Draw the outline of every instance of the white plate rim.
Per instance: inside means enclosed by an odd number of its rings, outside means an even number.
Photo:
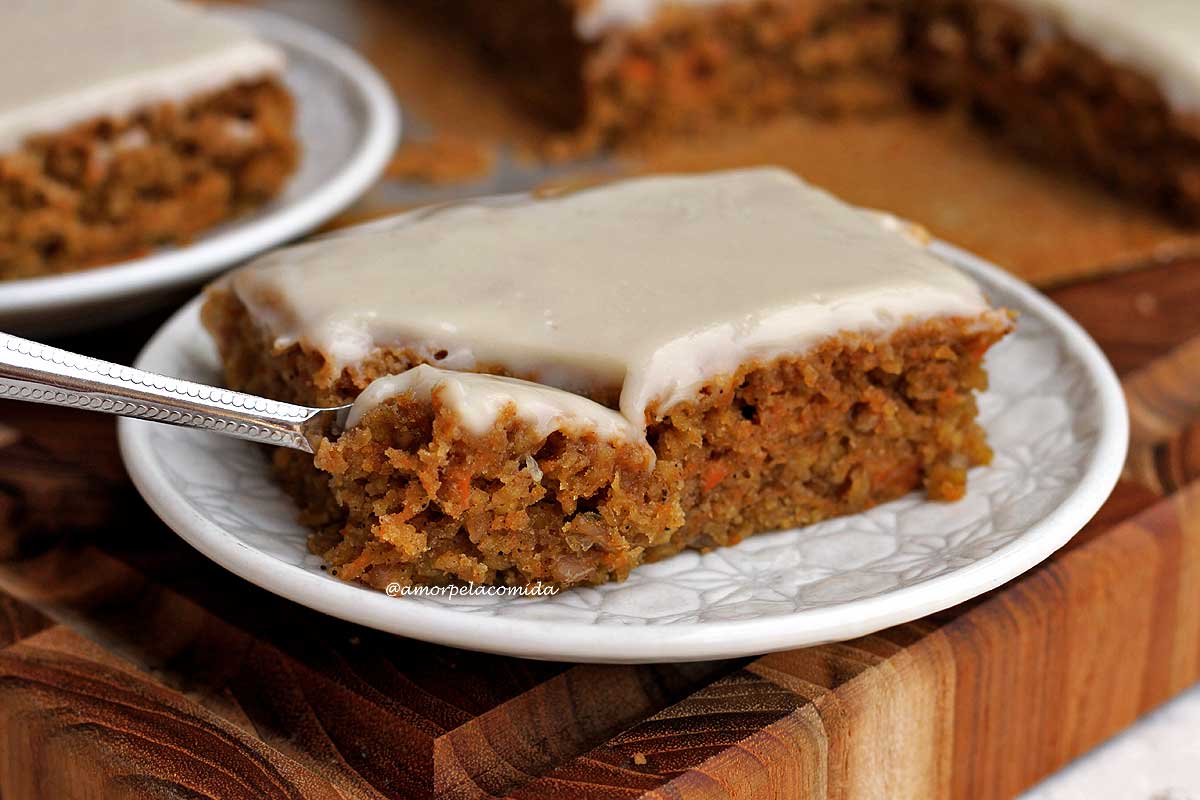
[[[298,237],[345,209],[375,183],[393,154],[401,131],[401,112],[387,83],[370,64],[339,40],[292,18],[259,9],[219,6],[214,12],[239,18],[258,29],[267,28],[265,38],[302,50],[310,57],[327,63],[358,93],[366,113],[366,133],[356,153],[333,178],[316,191],[231,230],[200,238],[193,244],[118,263],[65,274],[0,282],[0,314],[49,312],[58,308],[114,300],[141,293],[166,290],[209,278],[230,265]]]
[[[677,662],[738,657],[848,640],[927,616],[983,594],[1025,573],[1067,543],[1091,518],[1109,496],[1122,471],[1128,445],[1129,426],[1124,394],[1113,368],[1089,334],[1052,301],[1027,284],[986,261],[947,244],[936,241],[933,251],[1016,294],[1062,337],[1065,345],[1078,357],[1097,387],[1098,439],[1080,482],[1066,499],[1019,538],[976,562],[922,582],[861,599],[764,618],[663,626],[567,622],[473,615],[467,612],[418,603],[316,575],[254,549],[193,511],[154,466],[147,437],[151,422],[125,419],[118,420],[119,449],[135,486],[158,516],[198,551],[251,583],[323,613],[376,629],[447,646],[534,659],[607,663]],[[153,336],[137,359],[139,366],[169,338],[173,326],[187,324],[186,316],[198,313],[200,297],[185,305]]]

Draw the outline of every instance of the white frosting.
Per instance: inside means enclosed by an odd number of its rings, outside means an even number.
[[[353,403],[346,425],[348,429],[357,426],[366,412],[393,397],[410,394],[417,402],[428,402],[436,389],[440,401],[452,408],[464,428],[478,436],[489,431],[506,408],[513,407],[517,417],[529,425],[538,436],[544,437],[556,431],[589,431],[604,439],[637,439],[638,431],[620,414],[584,397],[542,385],[506,377],[443,370],[426,365],[421,365],[400,374],[374,380]]]
[[[233,21],[176,0],[1,0],[0,15],[0,152],[16,149],[28,135],[59,130],[90,119],[107,116],[121,117],[149,105],[179,101],[241,81],[281,72],[284,56]]]
[[[593,41],[612,31],[639,27],[649,24],[667,6],[699,6],[729,4],[731,0],[592,0],[576,18],[576,32],[583,41]],[[732,0],[734,2],[746,2],[746,0]]]
[[[1114,62],[1135,69],[1158,83],[1169,103],[1179,111],[1200,112],[1200,0],[1007,0],[1012,4],[1033,14]],[[592,42],[613,31],[647,26],[668,6],[701,6],[735,2],[741,0],[592,0],[577,17],[576,30],[581,39]]]
[[[839,332],[888,332],[909,321],[944,316],[977,317],[989,309],[975,283],[876,215],[846,205],[779,169],[755,169],[696,176],[664,176],[632,180],[553,198],[469,202],[396,218],[366,230],[271,253],[229,277],[234,291],[283,347],[296,341],[321,351],[339,368],[363,360],[376,346],[409,348],[447,368],[466,371],[485,364],[574,392],[620,391],[620,412],[640,429],[649,405],[659,400],[658,412],[693,397],[702,384],[751,360],[798,353]]]

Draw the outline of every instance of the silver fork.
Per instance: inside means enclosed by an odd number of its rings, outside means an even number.
[[[0,332],[0,397],[107,413],[220,433],[252,441],[312,452],[321,437],[343,430],[351,405],[326,408],[305,407],[151,373],[70,352]]]

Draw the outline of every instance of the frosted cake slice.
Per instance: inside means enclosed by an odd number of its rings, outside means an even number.
[[[265,256],[211,286],[204,312],[232,387],[310,405],[356,402],[350,426],[311,459],[293,451],[276,453],[278,473],[315,530],[310,544],[341,577],[374,585],[438,582],[591,584],[624,577],[637,564],[682,550],[732,544],[751,534],[855,512],[922,487],[935,500],[961,498],[968,468],[990,459],[973,394],[986,386],[983,353],[1012,327],[1008,313],[991,308],[973,281],[929,253],[921,241],[892,220],[844,204],[781,170],[758,169],[696,176],[642,178],[550,198],[499,198],[440,207]]]
[[[1164,208],[1190,224],[1200,223],[1200,3],[1187,0],[914,0],[912,72],[920,95],[966,104],[987,127],[1052,165],[1071,167],[1092,175],[1134,197]]]
[[[184,242],[209,227],[268,201],[280,191],[296,164],[292,100],[281,80],[284,55],[227,18],[177,0],[5,0],[0,17],[0,49],[9,68],[0,71],[0,279],[35,277],[124,259],[166,242]]]

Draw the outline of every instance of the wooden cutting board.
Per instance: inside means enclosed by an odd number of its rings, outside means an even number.
[[[1136,408],[1130,473],[1097,518],[1064,553],[975,603],[852,642],[732,661],[681,665],[601,666],[541,663],[464,652],[384,635],[322,616],[256,589],[205,560],[165,528],[137,497],[118,463],[112,418],[0,401],[0,796],[7,799],[79,797],[606,798],[1008,797],[1057,769],[1200,678],[1200,482],[1200,412],[1200,260],[1076,284],[1053,295],[1096,336],[1124,375]],[[61,344],[127,362],[158,320]]]

